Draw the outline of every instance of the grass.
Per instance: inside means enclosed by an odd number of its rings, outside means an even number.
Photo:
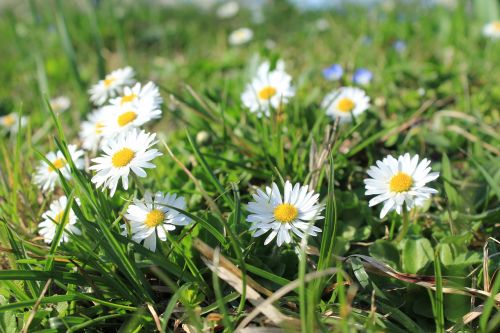
[[[460,2],[455,9],[398,4],[393,8],[378,6],[370,9],[351,6],[320,12],[301,12],[278,0],[264,9],[264,23],[252,22],[252,13],[243,9],[236,18],[221,20],[210,12],[187,6],[166,7],[141,3],[41,1],[33,1],[5,7],[0,14],[1,60],[0,116],[13,112],[29,117],[28,125],[15,134],[0,128],[0,332],[69,332],[234,331],[255,308],[259,310],[251,325],[282,327],[284,331],[441,332],[445,331],[494,332],[500,327],[499,301],[500,135],[500,70],[498,65],[499,43],[481,36],[483,24],[499,17],[497,1]],[[34,169],[48,151],[59,149],[68,156],[67,144],[78,142],[80,123],[92,109],[86,90],[108,71],[128,65],[134,67],[140,82],[154,81],[160,87],[164,102],[162,119],[147,128],[159,136],[158,149],[163,152],[146,178],[133,180],[128,192],[120,189],[114,197],[95,189],[89,170],[81,171],[70,161],[72,177],[51,193],[43,193],[31,182]],[[264,237],[254,238],[248,228],[246,205],[257,187],[287,181],[311,184],[325,205],[325,219],[314,223],[324,231],[317,237],[309,237],[297,255],[293,246],[264,245]],[[369,208],[363,182],[368,167],[388,154],[395,156],[407,152],[429,158],[440,177],[431,185],[439,191],[422,209],[408,211],[409,230],[401,240],[397,239],[405,221],[394,212],[379,220],[380,207]],[[169,234],[154,253],[120,233],[126,209],[134,197],[141,197],[145,189],[176,193],[188,199],[184,212],[194,223]],[[259,119],[241,106],[240,95],[261,61],[284,59],[298,92],[281,114]],[[333,63],[341,63],[348,74],[363,66],[373,71],[375,79],[366,89],[373,106],[352,125],[336,126],[319,106],[326,92],[351,83],[349,74],[339,82],[326,81],[320,70]],[[38,234],[38,222],[53,200],[64,194],[69,198],[83,234],[66,243],[46,245]],[[250,26],[256,35],[249,44],[233,48],[226,43],[229,32],[242,26]],[[54,114],[47,99],[64,94],[73,102],[69,111]],[[391,47],[395,40],[404,40],[408,47],[400,54]],[[329,27],[322,31],[317,28],[318,18],[328,21]],[[62,237],[62,224],[58,226],[56,238]]]

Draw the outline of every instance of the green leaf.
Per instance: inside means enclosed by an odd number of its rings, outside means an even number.
[[[395,268],[399,267],[400,260],[400,256],[399,252],[397,248],[394,244],[389,241],[379,239],[374,242],[369,248],[369,252],[371,256],[386,263],[387,264],[392,267]]]
[[[404,245],[403,250],[403,269],[405,272],[415,274],[423,268],[432,261],[434,256],[432,246],[429,240],[425,238],[419,238],[417,239],[407,239]]]

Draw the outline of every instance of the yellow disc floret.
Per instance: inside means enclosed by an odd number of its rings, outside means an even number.
[[[48,168],[49,171],[55,171],[55,169],[59,169],[63,168],[66,164],[66,161],[60,157],[52,162],[53,166],[54,167],[50,166]]]
[[[260,90],[258,94],[260,99],[264,100],[268,100],[272,98],[275,94],[276,96],[277,91],[274,87],[270,86],[267,86]]]
[[[95,133],[99,135],[100,134],[102,134],[104,125],[102,122],[97,122],[95,125]]]
[[[128,148],[122,148],[122,149],[115,153],[112,157],[112,165],[115,167],[122,167],[127,166],[134,157],[136,153],[132,150]]]
[[[342,112],[350,112],[354,109],[355,105],[354,101],[352,99],[348,98],[343,98],[341,99],[340,99],[337,105],[337,108]]]
[[[157,226],[163,222],[165,218],[165,213],[162,211],[158,209],[154,209],[147,214],[146,219],[144,222],[149,228],[153,228]]]
[[[130,93],[132,94],[122,96],[121,100],[121,104],[123,104],[128,103],[134,101],[138,96],[134,93]]]
[[[280,204],[274,208],[274,216],[276,220],[282,223],[289,223],[296,219],[298,215],[298,209],[294,206],[290,204],[286,203],[282,204]]]
[[[123,113],[119,116],[117,121],[119,125],[120,126],[122,127],[133,121],[137,118],[137,113],[133,111],[128,111]]]
[[[8,116],[3,117],[2,122],[4,125],[10,127],[14,125],[16,121],[16,119],[13,114],[6,115]]]
[[[112,85],[112,84],[115,80],[115,78],[111,77],[106,77],[106,79],[104,79],[104,86],[107,88]]]
[[[411,176],[403,172],[398,172],[400,173],[395,174],[390,180],[389,186],[391,191],[394,192],[405,192],[409,190],[413,184],[413,180]]]

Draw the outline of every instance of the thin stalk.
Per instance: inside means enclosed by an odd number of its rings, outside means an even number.
[[[402,240],[406,235],[408,231],[409,227],[409,213],[407,208],[405,204],[403,207],[403,224],[401,229],[398,235],[395,240],[397,244],[398,243],[402,241]]]

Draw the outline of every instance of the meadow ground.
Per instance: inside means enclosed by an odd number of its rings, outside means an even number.
[[[273,1],[262,8],[200,8],[184,5],[166,7],[150,1],[31,1],[5,5],[0,13],[0,265],[0,332],[195,332],[200,331],[283,332],[381,332],[494,332],[500,328],[499,230],[500,216],[500,38],[500,23],[493,24],[488,37],[483,27],[500,15],[497,1],[461,1],[455,8],[396,3],[365,8],[347,6],[316,12],[300,12],[283,1]],[[136,72],[113,72],[128,65]],[[134,80],[142,84],[131,91]]]

